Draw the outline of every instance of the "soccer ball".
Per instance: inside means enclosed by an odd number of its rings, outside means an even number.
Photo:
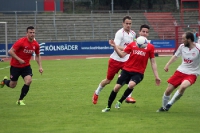
[[[144,48],[148,45],[148,41],[147,41],[146,37],[141,36],[136,39],[136,43],[139,48]]]

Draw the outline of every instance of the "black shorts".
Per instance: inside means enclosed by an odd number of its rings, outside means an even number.
[[[140,73],[136,72],[129,72],[125,70],[122,70],[120,76],[118,77],[117,84],[123,85],[124,83],[128,84],[130,82],[128,81],[133,81],[137,84],[141,82],[143,79],[144,75]]]
[[[21,77],[23,78],[28,75],[33,76],[31,66],[29,66],[31,65],[20,68],[12,66],[10,68],[10,80],[13,81],[18,81],[19,76],[23,76]]]

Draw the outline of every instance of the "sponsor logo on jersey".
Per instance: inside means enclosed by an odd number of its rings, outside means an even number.
[[[197,54],[193,53],[192,52],[192,56],[195,56]]]
[[[184,59],[184,62],[189,64],[190,63],[194,62],[192,61],[194,60],[190,60],[188,57],[188,59]]]
[[[33,54],[34,52],[34,50],[24,49],[24,51],[22,52],[29,54]]]
[[[144,56],[146,55],[146,52],[138,50],[133,50],[133,54]]]

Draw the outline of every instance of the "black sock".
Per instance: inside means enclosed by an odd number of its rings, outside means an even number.
[[[10,80],[4,79],[4,84],[6,84],[9,88],[10,86],[9,87]]]
[[[113,92],[115,91],[113,89],[112,92],[110,94],[108,101],[108,108],[111,108],[111,106],[115,98],[116,98],[117,92]]]
[[[120,102],[122,103],[131,93],[133,90],[134,89],[131,89],[127,88],[119,101]]]
[[[24,84],[24,85],[21,90],[21,94],[19,100],[23,100],[23,99],[27,94],[29,90],[29,86]]]

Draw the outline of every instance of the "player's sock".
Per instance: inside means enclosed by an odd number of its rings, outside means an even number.
[[[99,95],[100,92],[104,87],[101,86],[101,82],[95,92],[97,96],[98,95]]]
[[[175,103],[178,99],[181,99],[179,98],[183,95],[179,93],[179,90],[177,90],[170,101],[167,103],[171,105]]]
[[[127,88],[119,101],[121,103],[132,93],[133,89]]]
[[[170,97],[170,95],[168,96],[165,95],[165,93],[163,94],[162,103],[162,107],[165,107],[169,101]]]
[[[128,97],[131,97],[132,96],[132,92],[131,92]]]
[[[113,92],[115,91],[113,89],[112,92],[110,94],[108,101],[108,106],[106,107],[111,108],[111,106],[115,98],[116,98],[117,92]]]
[[[29,90],[29,86],[24,84],[24,85],[21,90],[21,94],[19,100],[23,100],[24,96],[25,97]]]
[[[4,79],[4,84],[5,82],[6,86],[11,87],[9,86],[10,80]]]

